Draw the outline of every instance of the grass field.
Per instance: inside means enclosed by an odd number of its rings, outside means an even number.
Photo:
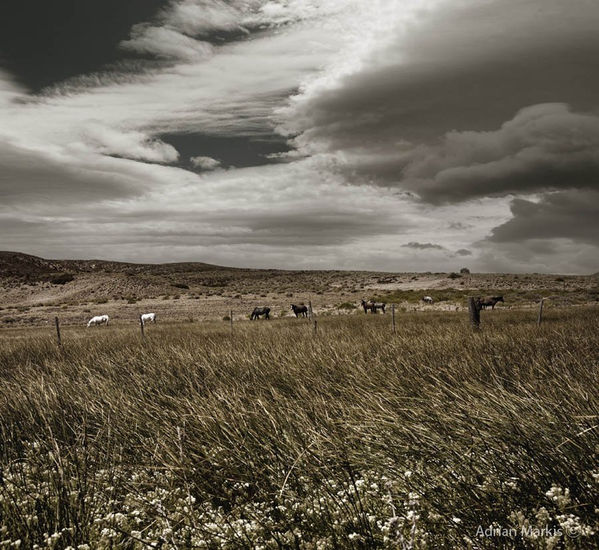
[[[104,549],[187,548],[597,548],[599,494],[599,311],[597,306],[546,309],[544,325],[537,328],[533,311],[500,310],[482,313],[482,330],[473,333],[463,312],[410,312],[397,315],[398,334],[391,334],[389,316],[355,315],[319,318],[317,335],[309,322],[292,319],[235,323],[233,336],[226,322],[160,324],[148,326],[144,343],[136,326],[63,329],[64,349],[57,349],[52,328],[0,330],[0,548]],[[480,534],[491,527],[515,531]]]

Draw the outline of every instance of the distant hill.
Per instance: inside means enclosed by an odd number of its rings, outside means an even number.
[[[95,272],[112,273],[145,274],[166,274],[184,272],[235,270],[235,268],[227,268],[220,266],[198,262],[155,264],[141,264],[100,260],[61,260],[47,259],[18,252],[0,251],[0,277],[16,277],[31,280],[40,280],[61,273],[91,273]]]

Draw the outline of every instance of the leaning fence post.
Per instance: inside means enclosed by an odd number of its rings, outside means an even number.
[[[468,303],[469,309],[470,320],[475,329],[480,327],[480,310],[479,305],[475,297],[469,297]]]
[[[59,347],[63,346],[62,345],[61,336],[60,330],[59,319],[56,315],[55,319],[55,323],[57,338],[57,342]]]
[[[392,327],[392,331],[395,335],[396,331],[395,314],[395,304],[392,304],[391,307]]]
[[[538,326],[540,326],[542,322],[543,309],[544,301],[545,298],[541,298],[540,303],[539,309],[537,322]]]
[[[144,324],[141,313],[139,317],[141,335],[142,341],[145,340],[144,328]]]

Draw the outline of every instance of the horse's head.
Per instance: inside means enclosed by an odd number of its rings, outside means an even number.
[[[499,302],[504,302],[504,300],[503,296],[497,296],[499,297],[495,297],[495,299],[497,302],[501,301]]]

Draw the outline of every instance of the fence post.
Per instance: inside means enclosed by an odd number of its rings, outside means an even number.
[[[317,321],[318,320],[314,319],[314,324],[313,322],[314,329],[314,333],[316,336],[317,332]]]
[[[59,319],[56,315],[55,319],[55,323],[57,338],[58,347],[62,347],[61,335],[60,330]]]
[[[230,310],[230,316],[229,314],[230,320],[230,328],[232,334],[233,332],[233,312],[234,311]]]
[[[541,298],[540,303],[539,309],[537,322],[538,326],[540,326],[542,322],[543,309],[544,301],[545,298]]]
[[[309,312],[309,318],[311,321],[313,317],[313,313],[311,300],[310,299],[308,308]]]
[[[139,316],[140,328],[142,341],[146,340],[145,339],[144,328],[144,324],[141,313]]]
[[[480,310],[479,305],[474,297],[469,297],[468,303],[469,309],[470,320],[474,328],[478,329],[480,326]]]
[[[391,307],[392,327],[392,331],[395,335],[396,331],[395,314],[395,304],[392,304]]]

